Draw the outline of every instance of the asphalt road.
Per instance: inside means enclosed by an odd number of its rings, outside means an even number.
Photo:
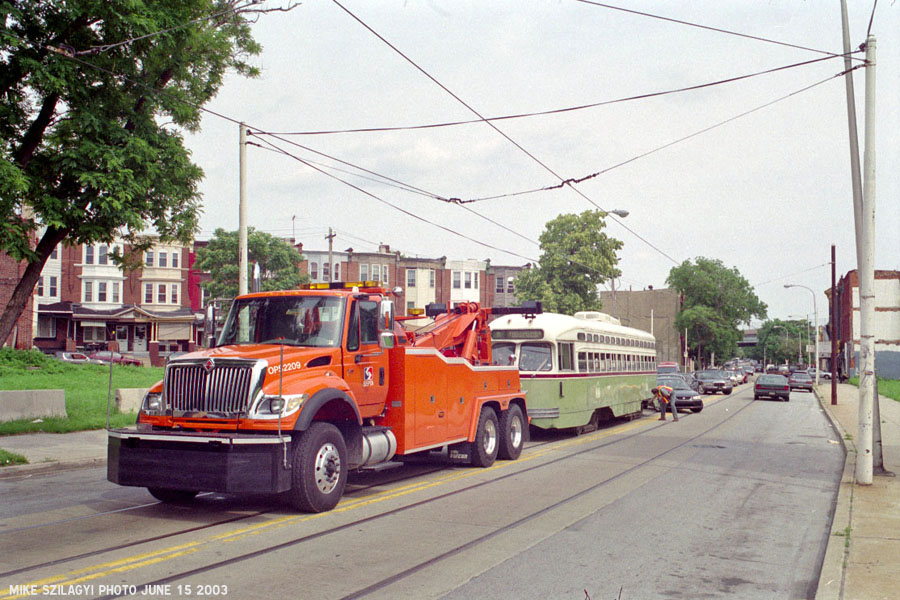
[[[518,460],[483,469],[421,464],[353,477],[344,500],[334,511],[320,515],[295,514],[277,497],[203,495],[189,506],[161,505],[144,491],[107,483],[100,468],[0,482],[0,598],[12,597],[9,586],[35,585],[39,597],[171,597],[418,598],[715,598],[806,598],[814,593],[844,458],[834,433],[811,394],[793,393],[791,402],[755,401],[747,384],[730,397],[713,397],[701,414],[684,414],[680,423],[659,423],[649,411],[642,420],[617,424],[583,436],[537,436]]]

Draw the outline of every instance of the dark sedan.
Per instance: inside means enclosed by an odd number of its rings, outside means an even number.
[[[95,361],[99,361],[106,364],[110,363],[123,365],[132,366],[141,366],[142,364],[140,360],[123,355],[117,352],[103,351],[99,351],[88,356]]]
[[[657,376],[657,385],[663,385],[672,388],[675,395],[675,404],[678,409],[689,409],[693,412],[698,413],[703,410],[703,401],[699,393],[689,387],[681,377],[673,376]],[[671,404],[666,408],[671,413]]]
[[[699,380],[699,392],[706,394],[714,394],[716,393],[731,394],[733,390],[733,385],[730,379],[725,376],[722,372],[710,370],[708,371],[699,371],[695,373],[696,380]]]
[[[789,386],[791,390],[803,390],[812,393],[813,389],[813,381],[807,372],[799,371],[791,374],[788,380]]]
[[[786,401],[790,401],[790,386],[787,378],[781,375],[767,374],[758,377],[754,386],[754,401],[764,397],[769,397]]]

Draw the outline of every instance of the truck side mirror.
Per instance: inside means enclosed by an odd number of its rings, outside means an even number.
[[[209,304],[206,308],[205,315],[204,332],[207,348],[214,348],[216,344],[216,313],[214,304]]]
[[[379,320],[379,331],[393,331],[394,325],[394,305],[392,300],[382,300],[380,304],[380,311],[381,317]]]
[[[388,331],[382,331],[379,335],[379,345],[384,349],[391,349],[395,347],[395,333]]]

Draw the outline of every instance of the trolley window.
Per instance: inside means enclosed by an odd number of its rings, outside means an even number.
[[[550,371],[552,368],[552,349],[550,343],[533,343],[529,342],[520,344],[519,369],[522,371]]]
[[[507,342],[497,342],[492,345],[492,365],[497,366],[507,366],[515,364],[515,360],[516,344]]]
[[[558,345],[558,369],[561,371],[574,371],[573,352],[573,344],[560,342]]]

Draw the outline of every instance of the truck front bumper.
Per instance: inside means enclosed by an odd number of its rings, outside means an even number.
[[[232,433],[207,433],[164,431],[139,431],[133,428],[109,430],[108,446],[107,477],[109,481],[125,486],[228,493],[276,493],[291,489],[291,437]]]

